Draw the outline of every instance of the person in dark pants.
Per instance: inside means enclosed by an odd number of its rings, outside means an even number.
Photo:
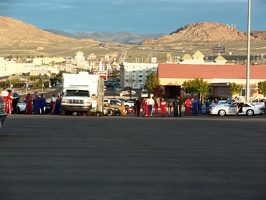
[[[40,102],[40,109],[41,113],[39,114],[45,114],[44,108],[45,106],[45,101],[46,101],[42,93],[39,100]]]
[[[40,110],[40,99],[38,93],[37,95],[36,93],[35,98],[33,98],[33,102],[34,112],[35,115],[38,115]]]
[[[138,97],[135,102],[135,113],[138,118],[140,115],[141,102],[140,101]]]
[[[179,100],[180,99],[176,98],[173,103],[174,113],[174,117],[178,117],[179,104]]]
[[[12,113],[15,113],[13,114],[17,113],[18,109],[17,111],[17,103],[18,103],[20,99],[20,95],[18,93],[14,92],[13,94],[12,105]]]
[[[183,116],[182,115],[181,113],[182,107],[182,102],[180,96],[178,96],[179,103],[178,101],[179,105],[179,111],[178,114],[179,112],[179,117]]]

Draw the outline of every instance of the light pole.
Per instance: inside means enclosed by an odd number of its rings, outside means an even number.
[[[250,77],[250,21],[251,5],[251,0],[248,0],[248,21],[247,28],[248,26],[247,30],[248,28],[247,33],[248,33],[247,42],[247,55],[246,72],[246,102],[248,102],[250,94],[250,82],[249,84],[250,80],[249,81]]]
[[[41,79],[42,89],[42,93],[43,91],[43,78],[41,74]]]

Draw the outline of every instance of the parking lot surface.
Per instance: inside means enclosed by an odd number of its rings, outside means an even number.
[[[116,200],[157,199],[167,200],[188,199],[214,199],[251,200],[266,199],[266,138],[265,129],[266,115],[248,117],[244,116],[234,117],[220,117],[205,115],[176,118],[134,117],[133,115],[125,117],[120,116],[108,117],[63,116],[43,115],[9,115],[0,131],[0,199],[7,200],[70,200],[112,199]]]

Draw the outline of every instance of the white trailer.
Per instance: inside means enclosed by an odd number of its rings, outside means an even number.
[[[104,102],[103,104],[104,96],[104,82],[102,78],[98,75],[92,75],[87,72],[80,72],[77,74],[71,74],[63,73],[63,93],[61,111],[62,115],[65,115],[67,113],[79,113],[84,114],[89,116],[92,115],[103,115],[104,109]]]

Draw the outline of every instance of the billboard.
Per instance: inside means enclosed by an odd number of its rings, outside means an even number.
[[[225,53],[225,47],[221,46],[215,46],[217,47],[212,47],[212,53]]]

